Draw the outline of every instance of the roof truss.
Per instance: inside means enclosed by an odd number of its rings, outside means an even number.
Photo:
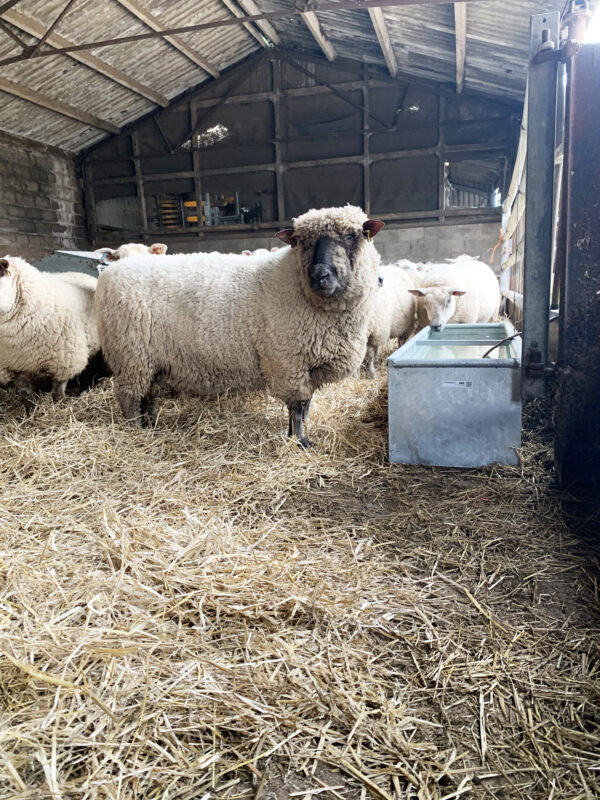
[[[194,63],[202,68],[214,78],[219,77],[220,73],[218,69],[208,60],[203,57],[195,50],[189,46],[178,37],[174,35],[163,34],[165,40],[190,60]],[[113,0],[132,14],[139,20],[156,32],[161,33],[165,32],[165,26],[160,23],[158,19],[141,6],[136,0]]]
[[[166,97],[150,88],[145,86],[125,73],[113,67],[98,57],[78,50],[69,54],[72,58],[139,95],[165,108],[169,103]],[[33,18],[13,9],[4,12],[4,19],[12,25],[29,34],[41,39],[47,32],[43,25]],[[47,39],[47,43],[58,49],[49,52],[45,50],[38,51],[33,57],[38,58],[45,55],[54,55],[65,49],[74,47],[72,42],[59,34],[52,32]],[[27,56],[26,54],[13,59],[17,61],[25,60]],[[161,35],[155,32],[156,36]]]
[[[390,75],[394,78],[398,71],[397,61],[392,47],[388,30],[383,11],[381,8],[369,8],[369,14],[388,68]]]

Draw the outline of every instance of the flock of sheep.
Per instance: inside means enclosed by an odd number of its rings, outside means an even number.
[[[413,265],[407,262],[383,266],[372,240],[384,223],[369,219],[359,207],[347,206],[309,211],[295,219],[292,228],[276,234],[286,247],[237,254],[205,253],[166,255],[166,246],[131,244],[101,251],[106,265],[98,280],[80,273],[44,274],[18,257],[0,258],[0,386],[12,383],[22,394],[28,411],[35,402],[35,386],[40,377],[51,378],[54,398],[63,396],[67,381],[77,375],[100,350],[113,373],[115,396],[127,421],[140,425],[156,423],[155,400],[162,390],[209,396],[227,391],[246,392],[264,388],[288,407],[290,433],[305,447],[310,445],[304,430],[313,393],[322,385],[358,374],[365,357],[372,376],[378,355],[392,338],[401,341],[428,324],[439,331],[449,322],[488,322],[498,311],[501,293],[492,269],[467,255],[446,264]]]

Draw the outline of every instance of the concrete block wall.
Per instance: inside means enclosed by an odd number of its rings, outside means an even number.
[[[29,261],[34,261],[59,249],[84,249],[88,248],[82,192],[79,184],[73,159],[60,151],[42,146],[26,140],[0,133],[0,257],[8,254],[21,256]]]
[[[492,251],[499,239],[500,223],[476,223],[472,224],[440,226],[398,227],[387,226],[379,233],[374,241],[384,263],[404,258],[414,261],[440,261],[466,253],[489,263]],[[205,252],[215,250],[223,252],[240,252],[245,249],[268,248],[278,244],[278,240],[272,236],[260,236],[255,238],[245,237],[187,240],[166,240],[170,252]],[[498,247],[495,260],[498,265],[500,259]]]

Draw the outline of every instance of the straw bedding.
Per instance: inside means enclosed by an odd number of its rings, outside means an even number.
[[[520,466],[465,471],[398,466],[386,463],[386,382],[382,373],[375,382],[350,380],[319,393],[309,431],[318,446],[305,453],[284,437],[285,410],[263,397],[165,401],[156,431],[131,431],[121,422],[109,384],[54,406],[47,398],[29,421],[9,393],[0,394],[0,799],[93,798],[164,800],[367,798],[590,798],[600,796],[600,719],[597,552],[587,534],[599,525],[554,488],[550,449],[542,411],[534,407]]]

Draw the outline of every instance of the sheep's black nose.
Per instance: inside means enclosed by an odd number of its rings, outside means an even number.
[[[442,328],[442,326],[440,325],[432,325],[431,327],[433,331],[440,332]]]

